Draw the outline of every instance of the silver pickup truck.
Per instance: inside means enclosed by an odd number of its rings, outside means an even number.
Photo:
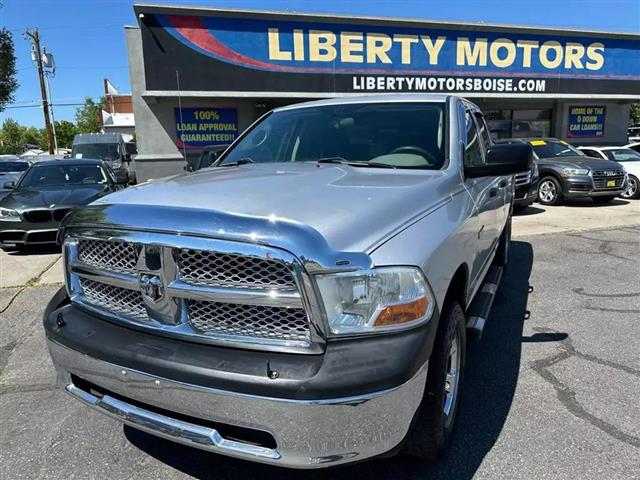
[[[59,233],[66,267],[66,287],[56,294],[45,311],[44,327],[59,383],[70,395],[101,412],[134,427],[194,447],[259,462],[297,468],[326,467],[401,452],[435,461],[451,440],[464,383],[466,338],[481,334],[508,257],[515,173],[531,169],[531,148],[526,144],[492,145],[482,113],[474,104],[452,95],[395,95],[319,101],[278,108],[257,121],[210,168],[116,192],[68,215]]]

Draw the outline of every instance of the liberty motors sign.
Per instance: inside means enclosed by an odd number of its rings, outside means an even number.
[[[176,90],[178,77],[181,91],[200,91],[273,93],[282,96],[288,95],[383,92],[411,92],[492,93],[534,96],[538,94],[584,94],[640,96],[640,37],[631,35],[560,33],[533,29],[426,23],[396,20],[341,18],[245,12],[209,11],[137,6],[141,21],[147,90]]]

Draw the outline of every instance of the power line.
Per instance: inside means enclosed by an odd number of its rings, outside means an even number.
[[[34,104],[30,105],[12,105],[5,107],[5,109],[9,109],[30,108],[42,108],[42,104]],[[48,105],[53,106],[59,107],[66,106],[81,106],[85,104],[83,103],[51,103]]]

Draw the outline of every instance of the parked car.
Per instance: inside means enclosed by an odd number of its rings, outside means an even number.
[[[604,159],[597,159],[586,156],[584,153],[561,140],[553,138],[508,139],[507,143],[524,143],[532,146],[535,159],[539,170],[538,201],[545,205],[558,205],[566,198],[590,198],[596,203],[606,203],[623,194],[627,188],[625,171],[619,163]]]
[[[640,153],[640,141],[635,141],[637,142],[632,142],[624,146],[627,148],[629,148],[635,151]]]
[[[640,178],[640,153],[626,147],[613,147],[609,146],[601,147],[588,146],[579,148],[582,152],[591,157],[608,159],[620,163],[624,168],[627,173],[627,190],[621,195],[623,198],[636,199],[640,198],[639,180]]]
[[[480,109],[459,97],[443,95],[395,95],[322,101],[279,108],[266,115],[221,156],[215,168],[161,180],[111,195],[70,213],[62,229],[67,285],[49,303],[43,319],[50,352],[63,388],[75,398],[105,414],[147,432],[202,449],[274,465],[315,469],[368,459],[401,447],[411,454],[433,461],[447,447],[453,433],[464,381],[467,328],[479,335],[484,327],[509,252],[514,173],[531,169],[529,145],[493,145]]]
[[[108,132],[106,133],[87,133],[77,134],[74,138],[72,148],[71,157],[77,159],[81,158],[98,159],[105,161],[118,177],[127,177],[129,183],[136,184],[135,165],[133,161],[133,155],[137,152],[135,144],[132,140],[132,136],[119,133]]]
[[[126,182],[126,178],[116,178],[111,170],[104,162],[97,160],[48,160],[34,163],[24,173],[18,181],[9,181],[4,183],[4,188],[11,190],[0,202],[0,249],[22,249],[30,245],[39,244],[55,243],[60,222],[73,207],[86,204],[106,194],[117,190]]]
[[[536,201],[538,196],[539,172],[537,164],[534,160],[530,169],[524,172],[519,172],[515,175],[514,208],[515,212],[521,211],[525,209]],[[510,139],[505,140],[499,140],[495,143],[512,143]]]
[[[30,162],[16,157],[3,156],[0,160],[0,185],[2,188],[0,191],[0,199],[7,195],[11,191],[3,187],[5,183],[18,180],[22,174],[26,171],[30,164]]]
[[[205,148],[191,155],[187,154],[186,165],[184,166],[184,170],[190,172],[195,171],[212,166],[224,151],[228,148],[228,144],[223,145],[216,145]]]

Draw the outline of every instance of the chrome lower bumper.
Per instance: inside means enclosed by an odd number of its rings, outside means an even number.
[[[48,346],[58,373],[58,381],[69,394],[97,410],[136,428],[190,446],[248,460],[295,468],[317,468],[347,463],[373,457],[390,451],[404,439],[423,395],[427,372],[427,364],[409,381],[395,388],[354,397],[318,400],[300,400],[263,397],[202,387],[156,377],[92,358],[49,340]],[[154,408],[208,421],[268,432],[275,438],[276,448],[270,448],[225,438],[217,430],[150,411]],[[120,396],[131,399],[132,404],[108,395],[97,396],[80,388],[72,382],[72,374]],[[147,410],[140,404],[146,404],[153,408]]]

